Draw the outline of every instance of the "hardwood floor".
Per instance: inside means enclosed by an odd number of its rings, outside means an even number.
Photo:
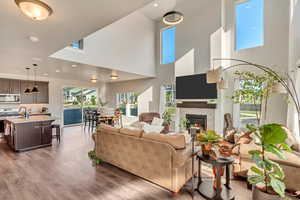
[[[169,192],[151,183],[108,164],[104,164],[93,166],[87,155],[94,145],[90,137],[91,133],[85,132],[79,127],[64,128],[61,144],[54,143],[52,147],[45,148],[21,153],[15,153],[10,150],[3,140],[0,141],[0,199],[3,200],[163,200],[167,199],[184,200],[190,200],[192,199],[188,193],[183,190],[180,194],[174,196]],[[250,191],[246,189],[245,182],[233,181],[232,185],[236,193],[236,200],[246,200],[250,199]],[[204,199],[197,195],[194,199],[199,200]],[[209,170],[206,174],[211,174]]]

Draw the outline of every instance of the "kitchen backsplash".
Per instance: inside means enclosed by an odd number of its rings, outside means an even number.
[[[32,113],[39,113],[41,112],[43,107],[49,107],[48,104],[21,104],[15,105],[3,104],[1,105],[0,106],[0,112],[8,111],[17,112],[18,112],[18,110],[20,106],[25,106],[29,111],[30,109]]]

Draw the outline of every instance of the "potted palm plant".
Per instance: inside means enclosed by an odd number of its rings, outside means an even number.
[[[208,130],[203,132],[199,134],[198,133],[196,140],[200,142],[199,143],[201,146],[203,156],[209,156],[211,154],[213,146],[217,145],[221,140],[222,138],[213,130]]]
[[[187,132],[188,124],[190,123],[188,119],[184,117],[180,119],[179,128],[180,128],[180,132],[184,132],[183,133]]]
[[[170,108],[166,109],[162,116],[162,118],[164,121],[165,132],[169,132],[170,127],[171,123],[173,120],[174,109]]]
[[[248,182],[252,184],[253,188],[252,193],[252,200],[258,200],[262,199],[265,200],[272,200],[281,199],[285,197],[285,191],[286,187],[283,181],[285,176],[283,171],[279,164],[269,158],[270,154],[274,154],[280,159],[287,159],[283,151],[292,151],[289,147],[285,142],[287,135],[286,131],[278,124],[267,124],[259,127],[258,128],[252,125],[248,125],[247,128],[252,131],[256,138],[256,144],[258,148],[254,150],[249,151],[253,161],[255,162],[256,166],[251,167],[251,171],[253,175],[248,176]]]

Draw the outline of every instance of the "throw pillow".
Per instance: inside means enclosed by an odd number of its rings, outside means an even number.
[[[134,121],[131,125],[130,123],[130,127],[133,127],[139,129],[143,129],[145,125],[146,124],[148,123],[137,121],[135,123]]]
[[[162,126],[162,125],[164,121],[165,120],[155,117],[154,117],[151,123],[151,125]]]
[[[143,128],[144,132],[147,133],[161,133],[161,131],[165,128],[162,126],[153,125],[145,124]]]

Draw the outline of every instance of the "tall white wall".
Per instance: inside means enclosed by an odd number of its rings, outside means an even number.
[[[289,52],[289,2],[280,0],[265,0],[265,4],[264,11],[265,15],[264,22],[264,46],[236,51],[235,48],[235,8],[234,10],[235,0],[222,0],[222,8],[223,12],[222,29],[223,33],[222,40],[222,58],[231,58],[240,59],[269,66],[278,72],[282,73],[287,72],[288,68]],[[268,106],[267,118],[268,118],[267,122],[274,122],[286,124],[287,108],[287,104],[284,97],[275,95],[270,98]],[[232,101],[225,101],[224,112],[232,113]],[[230,89],[224,92],[224,96],[231,96],[233,91]],[[245,68],[239,68],[242,69],[253,71],[253,68]],[[229,73],[228,79],[233,79],[232,74]],[[228,65],[235,63],[226,63]]]
[[[221,26],[221,1],[217,0],[188,0],[178,4],[176,9],[184,14],[184,22],[176,26],[176,60],[180,60],[177,65],[176,72],[181,75],[190,75],[196,73],[204,73],[210,68],[210,53],[211,37]],[[141,98],[146,99],[146,105],[141,105],[142,111],[150,111],[159,112],[160,98],[160,89],[162,85],[174,84],[175,74],[174,64],[160,64],[160,31],[167,26],[157,21],[156,38],[156,46],[155,50],[156,54],[156,68],[157,74],[155,78],[142,80],[128,81],[117,83],[111,83],[107,84],[107,88],[109,97],[110,104],[114,106],[116,102],[116,94],[126,92],[136,92],[141,95]],[[190,89],[196,89],[196,85],[195,88]]]
[[[84,39],[84,47],[83,51],[77,50],[67,47],[53,54],[52,57],[65,60],[113,69],[152,77],[156,75],[155,68],[155,22],[146,17],[139,11],[135,11],[129,15],[102,29],[95,32]]]
[[[176,36],[176,60],[178,60],[193,49],[194,53],[194,67],[195,65],[194,73],[206,73],[210,67],[211,63],[210,61],[211,57],[211,37],[220,29],[221,25],[221,1],[217,0],[189,0],[187,1],[183,1],[177,5],[176,9],[184,13],[184,23],[177,25]],[[161,24],[161,28],[162,27],[166,26]]]
[[[300,71],[298,67],[299,67],[300,54],[300,4],[299,0],[290,0],[290,21],[289,26],[290,24],[289,45],[289,72],[295,83],[298,94],[300,95]],[[293,103],[290,103],[288,107],[288,126],[293,132],[298,140],[299,144],[300,142],[299,129],[298,119],[299,121],[298,115]]]
[[[138,95],[138,103],[139,113],[144,112],[159,112],[160,100],[160,88],[162,85],[166,85],[170,84],[174,82],[174,67],[170,66],[165,66],[167,67],[157,69],[158,76],[155,78],[144,79],[128,81],[113,83],[107,83],[107,95],[108,102],[110,106],[116,106],[116,95],[119,93],[136,92]]]

